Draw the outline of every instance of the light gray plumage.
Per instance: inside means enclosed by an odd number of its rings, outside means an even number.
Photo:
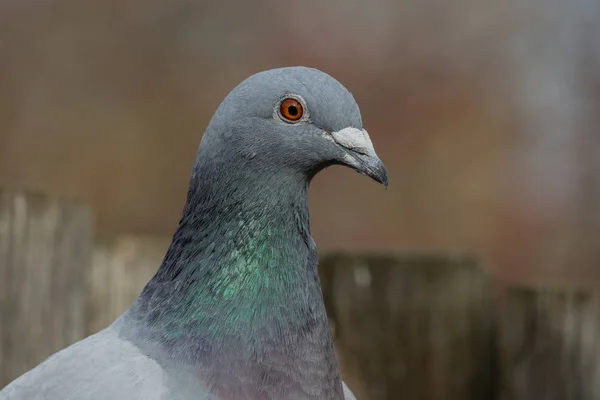
[[[0,391],[0,400],[167,400],[342,400],[354,400],[354,396],[340,379],[318,279],[316,248],[310,234],[308,211],[308,186],[315,173],[332,164],[346,165],[387,185],[387,175],[362,124],[359,109],[352,95],[335,79],[315,69],[293,67],[266,71],[250,77],[233,90],[219,107],[207,128],[199,148],[181,221],[161,266],[130,309],[109,327],[57,353]]]

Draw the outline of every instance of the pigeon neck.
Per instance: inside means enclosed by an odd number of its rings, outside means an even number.
[[[281,180],[274,176],[263,176],[260,181],[243,180],[213,181],[208,176],[192,182],[182,219],[158,272],[145,288],[131,311],[150,331],[161,335],[157,339],[179,358],[205,358],[209,348],[225,357],[234,357],[242,349],[269,349],[279,351],[293,343],[300,347],[309,344],[322,354],[332,355],[331,343],[318,275],[316,249],[310,236],[308,206],[308,182],[304,179]],[[323,339],[313,343],[310,335],[324,335]],[[203,343],[200,353],[194,355],[190,349],[198,349],[197,343]],[[236,354],[227,355],[225,348],[236,349]]]
[[[308,207],[308,179],[295,178],[290,174],[283,179],[275,173],[265,173],[258,179],[238,175],[216,180],[213,174],[205,174],[201,168],[194,173],[182,219],[159,270],[132,307],[117,324],[122,335],[131,339],[148,354],[152,355],[174,374],[199,383],[221,398],[245,398],[251,400],[273,400],[282,398],[281,393],[304,399],[343,399],[340,377],[323,301],[317,269],[316,249],[310,235]]]

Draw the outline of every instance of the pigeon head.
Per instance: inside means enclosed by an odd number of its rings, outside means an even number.
[[[250,77],[234,88],[217,109],[203,137],[196,163],[208,163],[225,171],[232,169],[252,170],[266,176],[285,175],[286,179],[294,176],[308,180],[325,167],[336,164],[345,165],[387,186],[387,171],[377,155],[367,132],[363,127],[359,108],[351,93],[339,82],[327,74],[315,69],[302,67],[290,67],[264,71]]]

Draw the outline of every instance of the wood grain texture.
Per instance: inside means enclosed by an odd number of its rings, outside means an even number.
[[[145,236],[121,235],[112,237],[99,238],[94,245],[90,270],[87,275],[86,284],[87,295],[86,302],[86,334],[92,334],[106,327],[128,308],[158,269],[170,242],[169,238]]]
[[[502,368],[502,400],[528,400],[532,399],[555,400],[595,400],[600,398],[600,346],[598,340],[600,336],[600,298],[597,293],[591,290],[572,288],[516,287],[510,289],[503,300],[501,329],[502,337],[500,349]]]
[[[320,266],[324,295],[334,334],[342,375],[360,400],[409,399],[448,400],[470,400],[493,399],[495,366],[494,337],[494,311],[490,278],[471,258],[416,254],[412,255],[334,255],[322,258]]]
[[[54,352],[84,337],[84,276],[89,260],[92,237],[92,214],[90,208],[73,199],[59,198],[21,190],[0,188],[0,387],[36,365]]]

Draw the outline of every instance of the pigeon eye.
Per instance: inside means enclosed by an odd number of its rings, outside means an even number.
[[[283,118],[289,122],[296,122],[302,118],[304,111],[302,104],[297,100],[293,98],[286,98],[281,102],[280,109],[280,114]]]

